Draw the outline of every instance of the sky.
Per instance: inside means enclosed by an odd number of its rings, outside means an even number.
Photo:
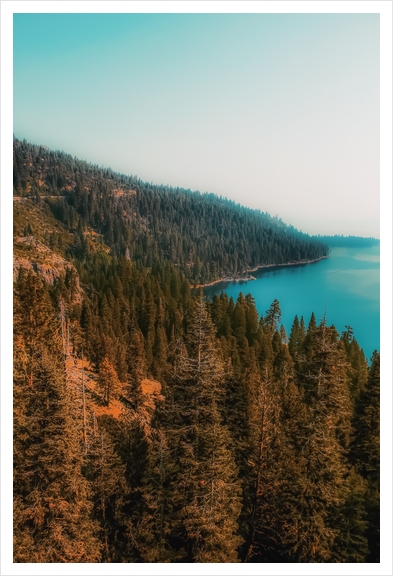
[[[337,234],[379,237],[379,95],[379,14],[14,14],[14,136],[64,151],[80,158],[150,182],[216,193],[247,206],[265,211],[310,234]]]

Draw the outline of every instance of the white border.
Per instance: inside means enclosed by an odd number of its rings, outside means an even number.
[[[1,6],[1,236],[1,450],[2,459],[1,482],[1,557],[2,575],[43,574],[137,574],[211,574],[315,574],[392,575],[392,524],[392,412],[392,256],[392,1],[385,1],[237,1],[179,1],[58,1],[2,1]],[[381,96],[381,285],[381,353],[382,358],[381,425],[381,487],[384,519],[381,525],[381,564],[375,564],[214,564],[207,566],[174,564],[116,564],[12,564],[12,378],[12,158],[13,111],[12,102],[12,62],[13,14],[22,12],[105,13],[134,12],[151,13],[290,13],[380,13],[381,80],[380,84]]]
[[[9,0],[5,3],[12,6],[12,13],[37,13],[41,12],[60,13],[377,13],[384,14],[388,5],[391,4],[390,0],[282,0],[277,1],[267,0],[141,0],[115,0],[111,1],[105,0],[61,0],[57,1],[49,0]]]

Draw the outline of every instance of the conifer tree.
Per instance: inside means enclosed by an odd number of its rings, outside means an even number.
[[[19,335],[23,342],[27,356],[27,363],[25,367],[27,379],[31,388],[34,384],[33,377],[35,362],[37,356],[36,351],[41,349],[41,343],[45,342],[50,350],[53,345],[55,350],[57,349],[60,328],[53,318],[53,310],[47,287],[41,279],[31,272],[26,272],[22,267],[18,275],[14,293],[14,334]]]
[[[344,480],[347,468],[345,456],[346,452],[344,438],[347,438],[351,412],[347,374],[347,364],[335,330],[327,327],[324,321],[313,332],[312,358],[307,367],[307,374],[303,376],[306,403],[308,407],[308,417],[304,420],[302,436],[304,438],[300,453],[300,462],[303,470],[302,479],[302,495],[299,499],[299,508],[301,512],[298,528],[299,537],[295,548],[297,561],[320,562],[329,561],[333,544],[339,533],[339,527],[335,526],[332,518],[335,508],[343,505],[345,498]]]
[[[187,560],[199,562],[237,561],[236,550],[241,541],[237,533],[238,527],[237,523],[241,508],[240,485],[236,478],[237,472],[229,447],[230,441],[228,431],[222,424],[217,405],[224,370],[215,344],[214,329],[203,300],[200,296],[193,303],[188,323],[186,344],[180,351],[172,385],[174,425],[170,440],[177,449],[173,454],[180,469],[172,481],[173,498],[179,534],[185,541]]]
[[[350,326],[346,326],[346,330],[342,333],[341,338],[348,362],[348,376],[350,380],[350,392],[352,401],[356,401],[360,393],[364,388],[368,378],[368,364],[363,352],[354,337],[353,331]]]
[[[282,312],[281,314],[280,304],[276,298],[272,303],[268,311],[266,311],[265,318],[265,323],[270,329],[273,334],[278,328],[279,324],[281,320]]]
[[[165,374],[169,368],[167,364],[168,350],[168,344],[166,335],[165,330],[163,326],[158,326],[156,332],[155,341],[153,349],[153,358],[154,376],[160,380]]]
[[[245,299],[242,293],[240,293],[237,300],[233,313],[232,320],[232,325],[233,333],[237,340],[239,346],[243,346],[243,341],[246,335],[246,306]]]
[[[148,461],[142,481],[142,490],[144,505],[142,519],[138,526],[138,535],[140,554],[145,562],[168,562],[176,559],[176,551],[170,546],[170,535],[173,528],[172,524],[173,516],[173,505],[170,490],[170,479],[176,467],[176,463],[172,460],[165,431],[161,428],[153,427],[148,453]]]
[[[82,472],[84,461],[81,424],[75,422],[70,393],[65,381],[62,344],[59,335],[59,322],[44,295],[41,281],[33,275],[20,276],[15,303],[16,320],[15,325],[14,420],[14,562],[95,562],[101,559],[101,549],[98,538],[99,526],[91,517],[92,505],[90,487]],[[52,327],[52,339],[44,339],[47,330]],[[26,315],[22,316],[20,311],[25,311]]]
[[[367,512],[368,527],[367,534],[369,550],[368,562],[379,562],[380,554],[380,354],[374,350],[367,384],[364,390],[360,393],[356,403],[354,420],[355,436],[351,451],[351,455],[357,470],[367,481],[367,489],[365,497],[365,504]]]
[[[374,483],[379,483],[380,455],[380,354],[374,350],[368,381],[365,388],[361,393],[356,404],[354,423],[356,434],[352,450],[357,467],[359,471],[365,478],[369,479]]]
[[[116,370],[110,362],[106,356],[99,366],[99,377],[98,382],[99,388],[102,394],[104,403],[109,406],[110,400],[117,399],[122,392],[122,385],[118,377]]]
[[[315,339],[315,334],[317,329],[317,325],[315,316],[314,312],[312,312],[305,337],[303,343],[303,347],[302,351],[305,355],[307,359],[312,359],[314,341]]]
[[[297,463],[296,443],[299,422],[302,418],[302,405],[298,390],[293,381],[292,364],[289,356],[289,363],[283,362],[275,373],[265,368],[254,392],[250,424],[253,432],[251,442],[253,450],[250,459],[253,464],[250,476],[253,480],[252,507],[250,517],[250,528],[245,553],[245,562],[256,561],[270,562],[287,561],[291,559],[291,550],[296,540],[299,488],[301,472]]]
[[[301,316],[299,326],[298,338],[299,346],[300,350],[304,342],[305,336],[306,338],[306,330],[305,325],[304,318],[305,317]]]
[[[144,339],[142,333],[137,326],[134,325],[131,329],[130,342],[127,355],[128,375],[127,398],[132,402],[134,406],[137,406],[141,399],[141,383],[147,374],[147,360],[144,345]]]
[[[124,513],[124,506],[127,500],[128,489],[125,477],[125,466],[115,451],[115,445],[103,427],[99,429],[97,425],[93,438],[89,445],[86,475],[90,482],[94,504],[94,514],[101,527],[101,540],[103,544],[102,558],[104,562],[117,562],[122,561],[122,550],[121,545],[127,530],[127,519]]]
[[[126,531],[123,538],[122,559],[128,562],[142,562],[146,546],[146,532],[145,528],[149,523],[150,511],[144,500],[144,492],[143,483],[149,467],[149,448],[148,427],[143,415],[137,410],[125,405],[121,414],[118,429],[116,433],[116,449],[125,467],[125,478],[127,485],[127,498],[123,510],[124,515],[126,519],[125,523]]]
[[[258,331],[254,339],[254,346],[256,351],[256,355],[261,369],[268,368],[269,370],[272,365],[274,358],[274,352],[272,346],[272,334],[269,326],[265,324],[264,318],[261,317],[259,323]]]
[[[300,350],[302,342],[301,341],[301,330],[299,320],[297,315],[296,315],[293,322],[291,329],[288,346],[291,357],[295,360]]]
[[[332,517],[332,524],[339,530],[334,542],[332,549],[332,560],[339,562],[354,563],[365,562],[368,557],[369,553],[367,537],[368,521],[367,522],[366,500],[367,482],[352,468],[345,479],[343,487],[343,494],[344,500],[342,504],[333,510]]]
[[[258,330],[258,320],[259,322],[258,314],[255,303],[255,299],[253,298],[251,294],[247,294],[245,298],[246,310],[246,336],[250,345],[252,345],[255,336]]]

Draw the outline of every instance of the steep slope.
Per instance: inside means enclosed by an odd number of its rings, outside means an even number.
[[[82,294],[77,271],[72,261],[72,257],[76,254],[80,241],[77,235],[70,233],[63,224],[56,220],[46,203],[42,202],[37,203],[28,198],[14,196],[13,225],[14,229],[13,244],[13,278],[15,282],[20,268],[33,271],[53,287],[61,278],[68,287],[73,283],[73,304],[82,304]],[[104,244],[102,237],[95,232],[88,226],[83,232],[83,240],[85,249],[93,253],[97,252],[108,253],[111,249]]]
[[[132,260],[140,261],[144,266],[151,266],[158,260],[166,259],[181,269],[189,279],[197,283],[207,283],[225,275],[236,275],[262,264],[279,264],[315,259],[328,254],[327,246],[264,212],[248,209],[215,195],[147,184],[135,177],[122,175],[75,159],[69,155],[15,140],[14,145],[14,195],[19,198],[28,197],[46,201],[56,219],[62,222],[67,230],[78,235],[83,250],[83,231],[87,225],[102,236],[115,255],[128,254]]]

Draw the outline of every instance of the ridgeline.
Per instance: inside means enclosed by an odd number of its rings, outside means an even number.
[[[38,203],[45,201],[55,216],[74,237],[73,255],[80,255],[84,245],[83,233],[87,227],[100,234],[115,256],[126,255],[148,267],[163,258],[179,268],[193,284],[205,284],[227,276],[235,276],[262,265],[283,264],[317,259],[328,254],[328,248],[326,244],[303,233],[264,212],[243,207],[231,201],[211,194],[148,184],[133,176],[127,176],[80,161],[62,152],[54,152],[45,147],[14,140],[14,197],[35,199]]]

